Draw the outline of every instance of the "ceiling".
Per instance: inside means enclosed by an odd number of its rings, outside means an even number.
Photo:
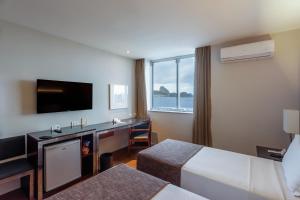
[[[195,47],[251,36],[300,28],[300,0],[294,0],[172,0],[0,0],[0,19],[1,19],[84,44],[120,55],[132,58],[147,58],[154,59],[192,53]],[[129,49],[130,54],[126,53]]]

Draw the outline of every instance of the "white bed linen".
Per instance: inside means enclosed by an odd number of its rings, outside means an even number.
[[[206,147],[204,147],[182,167],[181,176],[181,186],[185,189],[201,195],[210,199],[252,199],[258,199],[259,196],[272,200],[288,200],[292,199],[287,195],[290,193],[285,186],[285,182],[284,177],[279,175],[279,171],[283,169],[278,170],[279,163],[269,160],[232,152]],[[299,200],[300,198],[295,198],[295,200]]]
[[[167,186],[152,198],[152,200],[209,200],[205,198],[193,193],[176,186],[171,184],[168,184]]]
[[[290,190],[288,189],[284,174],[283,168],[281,162],[275,162],[275,166],[277,173],[278,176],[283,190],[285,196],[287,200],[300,200],[300,197],[298,197],[294,196]]]

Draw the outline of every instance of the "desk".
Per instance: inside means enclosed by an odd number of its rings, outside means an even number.
[[[43,185],[44,185],[43,177],[44,163],[44,156],[43,154],[44,150],[44,146],[62,142],[75,139],[81,139],[81,141],[83,137],[88,137],[92,138],[92,174],[94,175],[98,172],[99,168],[99,161],[98,163],[99,155],[99,140],[106,137],[112,136],[113,132],[117,131],[121,129],[128,129],[131,127],[139,125],[145,122],[148,119],[139,119],[133,118],[131,119],[123,120],[122,123],[114,124],[111,122],[96,124],[83,127],[79,126],[73,127],[74,128],[68,127],[62,128],[62,133],[56,133],[54,134],[49,130],[31,133],[27,134],[27,150],[28,160],[34,165],[35,169],[35,181],[37,197],[38,200],[42,200],[44,195]],[[46,136],[48,139],[41,139]]]

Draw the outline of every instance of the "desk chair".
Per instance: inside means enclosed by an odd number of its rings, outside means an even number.
[[[129,135],[128,148],[128,152],[136,142],[143,142],[147,143],[148,148],[149,147],[151,146],[151,142],[152,124],[150,119],[144,123],[140,125],[133,127],[129,129]]]

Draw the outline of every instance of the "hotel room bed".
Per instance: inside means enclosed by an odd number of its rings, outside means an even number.
[[[128,167],[128,166],[122,164],[117,166],[116,166],[89,179],[79,183],[46,199],[49,200],[151,200],[168,200],[172,199],[207,200],[207,199],[195,194],[173,185],[165,181]]]
[[[142,171],[168,181],[192,192],[213,200],[230,200],[234,199],[245,200],[263,200],[267,199],[274,200],[300,200],[300,198],[293,196],[287,187],[282,168],[281,163],[270,160],[242,154],[196,145],[184,142],[171,140],[166,140],[154,146],[139,153],[138,157],[137,168]],[[180,177],[176,179],[169,178],[173,173],[177,173],[175,177]],[[168,169],[180,169],[180,170],[168,172]],[[189,149],[189,153],[185,152],[180,152],[180,148],[185,151]],[[187,159],[183,159],[184,155]]]

